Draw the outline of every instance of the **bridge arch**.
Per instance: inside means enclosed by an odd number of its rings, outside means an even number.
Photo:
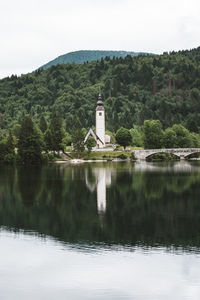
[[[193,155],[191,154],[196,154],[200,153],[200,151],[196,151],[198,152],[193,152],[189,153],[186,155],[185,156],[186,159],[190,157],[189,156]]]
[[[152,157],[156,155],[159,154],[157,155],[161,154],[165,154],[165,155],[169,154],[174,156],[174,159],[177,159],[175,158],[180,159],[182,158],[178,155],[172,152],[157,151],[155,152],[150,154],[145,157],[145,160],[149,160],[150,158],[154,158]]]
[[[185,159],[186,158],[190,155],[194,153],[198,153],[200,152],[200,148],[172,148],[170,149],[151,149],[139,150],[135,150],[133,151],[135,158],[141,160],[145,160],[150,156],[154,154],[161,153],[169,153],[177,156],[181,159]]]

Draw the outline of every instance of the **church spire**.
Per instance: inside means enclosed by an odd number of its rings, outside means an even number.
[[[103,106],[103,101],[102,100],[101,93],[99,93],[97,104],[97,106]]]

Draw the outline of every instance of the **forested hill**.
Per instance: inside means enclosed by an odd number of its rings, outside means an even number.
[[[106,111],[107,129],[115,131],[122,126],[130,129],[135,125],[142,125],[145,119],[159,119],[165,128],[176,123],[181,123],[191,131],[198,132],[200,128],[200,47],[189,51],[175,52],[158,56],[149,56],[143,55],[135,57],[129,56],[122,58],[109,58],[82,64],[61,64],[51,67],[46,70],[39,70],[29,74],[18,77],[14,76],[0,80],[0,128],[5,129],[11,128],[17,123],[21,122],[23,114],[29,114],[37,123],[42,114],[48,120],[52,112],[59,111],[65,121],[66,130],[71,131],[74,120],[78,117],[84,127],[88,128],[95,124],[95,109],[100,85]]]
[[[81,64],[87,62],[89,62],[95,60],[100,60],[110,56],[111,60],[114,57],[120,57],[124,58],[128,55],[135,56],[137,56],[141,54],[146,54],[148,53],[137,52],[117,51],[110,51],[92,50],[79,50],[81,51],[76,51],[65,54],[58,57],[44,65],[39,68],[46,69],[54,65],[61,64],[72,63],[76,63]]]

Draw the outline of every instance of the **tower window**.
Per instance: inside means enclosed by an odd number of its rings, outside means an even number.
[[[102,116],[102,112],[99,112],[99,116]]]

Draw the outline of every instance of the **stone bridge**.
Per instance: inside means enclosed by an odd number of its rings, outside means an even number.
[[[133,150],[133,152],[135,156],[136,159],[142,160],[146,160],[146,158],[154,154],[159,153],[170,153],[175,155],[181,159],[185,159],[188,156],[192,154],[200,152],[200,148],[174,148],[170,149],[156,149],[138,150]]]

